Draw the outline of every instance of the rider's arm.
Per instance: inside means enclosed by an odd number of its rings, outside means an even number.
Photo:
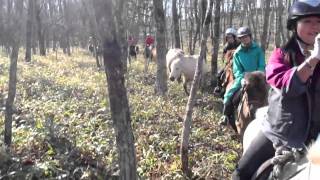
[[[314,59],[316,58],[309,57],[308,59],[303,62],[303,63],[298,66],[297,70],[297,74],[302,82],[307,82],[307,80],[308,80],[311,75],[312,77],[312,75],[314,71],[314,69],[319,61],[320,60]]]
[[[265,65],[266,67],[265,62],[265,56],[261,48],[259,48],[258,63],[258,70],[261,71],[265,72]]]
[[[285,59],[285,55],[281,49],[277,47],[273,52],[269,59],[268,64],[266,67],[266,74],[267,82],[272,86],[283,91],[283,95],[292,96],[297,96],[305,92],[306,90],[306,84],[302,81],[300,79],[297,74],[297,67],[290,67],[292,66],[288,62],[283,59]]]
[[[234,92],[238,90],[241,86],[241,80],[243,79],[244,75],[244,70],[240,62],[240,60],[237,54],[235,53],[233,57],[233,72],[234,78],[235,78],[233,83],[230,89],[225,93],[224,98],[224,103],[226,103],[232,96]]]

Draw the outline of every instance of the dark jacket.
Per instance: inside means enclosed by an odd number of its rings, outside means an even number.
[[[262,130],[266,136],[277,146],[283,145],[286,146],[299,148],[304,147],[304,145],[310,135],[310,130],[319,132],[319,125],[317,125],[320,117],[320,81],[319,77],[320,71],[320,66],[318,64],[312,76],[307,83],[303,83],[299,78],[297,74],[297,66],[301,64],[305,59],[304,55],[301,52],[298,44],[295,40],[288,49],[278,48],[273,51],[266,68],[266,77],[268,82],[272,87],[269,93],[269,99],[268,97],[269,105],[268,116],[263,122]],[[319,105],[315,105],[316,100]],[[313,133],[312,136],[316,136]]]
[[[227,52],[229,50],[235,50],[240,44],[240,42],[236,41],[233,43],[227,43],[224,48],[223,51],[223,57]]]

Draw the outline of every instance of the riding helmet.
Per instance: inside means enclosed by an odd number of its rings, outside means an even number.
[[[238,35],[237,34],[237,33],[236,29],[235,29],[231,27],[232,28],[227,28],[225,33],[225,37],[226,36],[230,34],[234,36]]]
[[[289,13],[287,23],[287,29],[290,30],[294,30],[296,27],[296,23],[299,19],[310,16],[319,16],[320,18],[320,0],[297,0],[299,1],[295,1],[289,10]]]
[[[251,30],[247,27],[240,27],[237,32],[237,37],[240,38],[247,35],[251,36]]]

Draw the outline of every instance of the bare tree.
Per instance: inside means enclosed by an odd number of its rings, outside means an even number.
[[[34,0],[29,0],[28,3],[28,17],[26,25],[26,49],[25,60],[26,62],[30,62],[31,60],[31,54],[32,40],[33,30],[34,24],[33,26],[34,18]]]
[[[205,20],[203,24],[203,31],[201,39],[201,45],[200,56],[197,62],[196,72],[195,73],[191,88],[190,94],[187,105],[186,110],[186,114],[184,119],[182,135],[181,146],[180,152],[181,150],[182,171],[189,177],[191,177],[191,173],[190,169],[188,165],[188,154],[189,140],[191,131],[192,119],[192,115],[195,97],[197,91],[199,86],[199,83],[202,72],[202,64],[203,64],[206,51],[206,45],[207,39],[209,32],[209,28],[211,21],[213,2],[213,0],[211,0],[207,2],[208,6],[206,13]]]
[[[172,14],[173,24],[174,40],[174,47],[177,48],[181,48],[180,41],[179,24],[179,20],[177,12],[177,5],[176,7],[177,2],[176,0],[172,0]]]
[[[212,36],[212,45],[214,48],[213,47],[211,66],[211,84],[212,88],[214,85],[215,87],[216,81],[217,65],[219,49],[220,29],[219,30],[220,24],[220,11],[221,1],[223,0],[218,0],[215,2],[214,27],[214,33]]]
[[[15,11],[14,13],[12,9],[8,9],[8,22],[9,20],[11,27],[12,25],[12,31],[8,32],[7,36],[9,37],[12,48],[10,58],[9,79],[9,83],[8,88],[9,86],[8,95],[5,107],[6,107],[5,118],[5,124],[4,141],[7,147],[7,151],[10,151],[10,148],[12,140],[12,121],[13,109],[13,105],[15,98],[16,93],[17,73],[17,62],[20,43],[22,23],[21,20],[22,20],[23,8],[23,1],[21,0],[15,0]],[[12,8],[9,6],[13,4],[8,4],[8,8]]]
[[[193,41],[192,48],[190,52],[190,54],[194,54],[195,52],[195,45],[197,41],[198,38],[197,38],[200,32],[200,27],[201,25],[199,16],[198,7],[198,0],[194,0],[193,11],[194,9],[194,17],[196,18],[194,18],[196,22],[196,29],[195,33],[193,37]]]
[[[232,0],[231,8],[230,13],[229,26],[230,27],[234,26],[233,25],[232,21],[233,22],[234,9],[235,5],[235,0]]]
[[[189,36],[188,45],[189,52],[192,56],[194,53],[193,42],[194,41],[193,37],[194,27],[194,16],[193,12],[194,12],[193,8],[193,4],[195,4],[191,1],[193,0],[189,0],[189,7],[190,7],[188,11],[186,12],[190,12],[188,14],[189,19],[188,19],[190,22],[190,27],[187,29],[189,29],[188,36]]]
[[[154,6],[154,17],[155,19],[157,32],[156,33],[156,37],[157,45],[156,43],[157,55],[157,69],[156,82],[156,86],[155,90],[157,94],[164,95],[167,91],[167,81],[166,60],[165,56],[166,50],[166,45],[165,32],[166,28],[165,17],[162,2],[157,0],[153,0]],[[180,42],[179,39],[178,42]]]
[[[120,29],[125,27],[118,23],[121,21],[121,16],[114,19],[115,15],[114,11],[121,11],[126,4],[124,0],[117,1],[118,6],[114,5],[112,0],[107,0],[104,4],[105,13],[104,18],[105,18],[105,22],[108,26],[108,32],[107,30],[104,42],[104,54],[105,70],[107,78],[108,86],[109,97],[111,112],[111,116],[114,124],[116,135],[118,151],[119,153],[120,179],[127,180],[134,180],[137,178],[136,167],[136,162],[134,142],[134,138],[132,130],[129,106],[125,85],[124,72],[123,64],[121,58],[123,57],[122,53],[124,52],[121,46],[121,38],[122,38],[120,34],[123,30]]]
[[[277,0],[277,6],[276,15],[276,19],[275,40],[274,42],[276,47],[280,47],[281,42],[281,38],[282,24],[281,25],[282,21],[281,14],[283,13],[282,4],[282,0]]]
[[[68,54],[69,56],[71,55],[70,42],[70,36],[71,30],[70,28],[71,20],[69,8],[70,4],[69,0],[67,3],[67,0],[63,0],[63,4],[64,10],[63,8],[64,14],[64,30],[65,30],[63,38],[64,40],[64,53]]]
[[[39,45],[40,54],[41,56],[45,56],[46,55],[45,44],[44,29],[42,19],[41,12],[43,9],[46,10],[43,8],[43,4],[37,0],[36,0],[35,9],[35,15],[37,26],[37,30]]]
[[[263,0],[264,6],[264,10],[263,23],[263,27],[260,40],[261,42],[261,46],[263,51],[265,52],[267,45],[268,26],[269,22],[270,10],[270,1],[272,0],[265,0],[264,2]]]

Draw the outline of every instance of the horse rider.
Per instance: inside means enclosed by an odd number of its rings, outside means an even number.
[[[240,43],[237,39],[237,30],[231,27],[229,28],[227,28],[225,34],[225,41],[226,43],[223,49],[223,54],[222,59],[224,63],[224,58],[227,51],[231,50],[235,50],[240,44]],[[217,85],[214,90],[214,94],[219,96],[222,95],[224,90],[223,90],[221,86],[222,84],[224,69],[222,69],[218,72],[217,77]]]
[[[149,34],[146,35],[145,44],[145,53],[147,54],[145,54],[147,58],[151,55],[151,51],[153,47],[154,41],[155,43],[154,37]]]
[[[232,28],[228,28],[225,33],[225,41],[226,43],[223,50],[223,58],[224,56],[227,52],[227,51],[231,50],[235,50],[240,44],[240,43],[237,38],[237,30],[231,27]]]
[[[320,67],[319,63],[320,59],[320,0],[298,0],[290,7],[287,22],[287,29],[292,32],[290,39],[281,47],[275,49],[269,59],[266,69],[266,78],[271,87],[269,94],[269,108],[264,119],[263,117],[260,131],[239,161],[237,167],[232,176],[232,180],[244,180],[251,179],[252,176],[262,163],[271,158],[280,157],[285,154],[283,150],[294,150],[291,148],[304,148],[311,140],[315,139],[320,131]]]
[[[243,80],[245,72],[250,72],[258,70],[259,71],[265,71],[265,59],[264,54],[262,50],[257,43],[253,41],[251,30],[247,27],[240,27],[237,32],[237,36],[241,43],[239,47],[235,50],[233,57],[233,71],[234,81],[231,87],[226,92],[224,96],[223,102],[224,106],[223,111],[223,115],[220,120],[220,125],[225,125],[230,124],[232,128],[236,131],[234,112],[235,109],[238,105],[240,101],[241,97],[241,81]]]

